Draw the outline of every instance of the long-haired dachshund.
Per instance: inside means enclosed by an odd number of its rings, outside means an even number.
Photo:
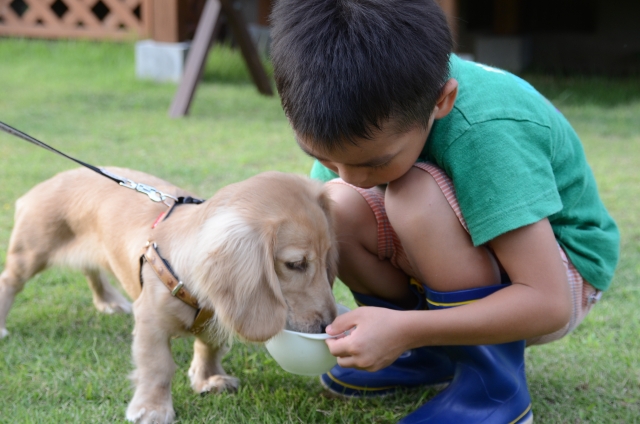
[[[103,312],[131,312],[130,302],[108,283],[107,273],[114,275],[132,300],[135,322],[133,345],[135,392],[126,412],[128,421],[168,423],[174,421],[170,384],[176,367],[172,359],[169,340],[175,336],[196,333],[193,359],[188,372],[192,388],[198,393],[234,390],[239,380],[226,374],[221,365],[230,336],[252,342],[264,342],[285,328],[305,332],[321,332],[335,318],[336,310],[331,288],[337,260],[330,210],[330,201],[319,184],[300,176],[275,172],[267,172],[221,189],[212,198],[201,204],[178,204],[171,209],[83,168],[64,172],[36,186],[17,201],[15,219],[4,270],[0,276],[0,337],[7,336],[6,317],[15,298],[30,278],[48,267],[62,265],[81,270],[87,278],[96,308]],[[153,176],[126,169],[108,168],[111,172],[154,187],[175,197],[191,196],[187,192]]]

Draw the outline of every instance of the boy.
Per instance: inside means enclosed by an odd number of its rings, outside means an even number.
[[[616,225],[604,207],[578,137],[561,114],[526,82],[501,70],[461,60],[452,53],[451,37],[444,15],[433,0],[279,0],[272,15],[272,57],[277,88],[300,147],[316,160],[311,176],[328,182],[336,206],[335,223],[340,252],[339,275],[362,307],[337,318],[326,331],[333,335],[355,328],[348,337],[326,341],[339,364],[320,379],[327,389],[350,397],[386,393],[400,387],[449,383],[448,387],[401,422],[407,423],[533,422],[524,369],[524,346],[560,339],[576,327],[610,283],[619,256],[619,235]]]

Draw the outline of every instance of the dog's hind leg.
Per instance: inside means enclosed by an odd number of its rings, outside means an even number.
[[[0,339],[9,334],[6,328],[6,319],[8,314],[17,294],[21,291],[28,280],[46,267],[46,256],[24,248],[24,246],[17,246],[18,243],[11,243],[6,260],[6,265],[4,270],[0,276]]]
[[[72,236],[71,232],[65,221],[61,219],[56,206],[59,202],[43,202],[39,192],[43,189],[32,191],[16,201],[15,224],[11,235],[7,253],[5,269],[0,276],[0,337],[7,335],[6,324],[6,318],[17,294],[23,289],[26,282],[38,273],[53,264],[53,258],[59,249],[64,246]]]
[[[236,391],[239,383],[237,378],[227,375],[221,365],[221,361],[228,349],[224,344],[218,346],[214,346],[197,337],[194,343],[194,356],[190,367],[188,373],[193,390],[199,393],[214,392],[219,393],[225,391]]]
[[[10,309],[18,292],[20,292],[24,285],[24,281],[22,281],[15,275],[11,269],[7,268],[0,275],[0,338],[6,337],[9,333],[6,328],[6,319]]]
[[[108,282],[108,278],[104,271],[97,269],[85,269],[84,273],[86,277],[93,296],[93,302],[98,311],[109,314],[116,313],[131,313],[131,303],[114,287]]]

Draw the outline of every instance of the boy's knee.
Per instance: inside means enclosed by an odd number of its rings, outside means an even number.
[[[394,227],[415,224],[414,220],[424,218],[425,214],[425,209],[421,205],[433,203],[435,196],[441,196],[441,191],[437,184],[431,175],[419,168],[413,167],[403,176],[389,184],[385,193],[385,207],[390,220],[392,220]],[[401,228],[396,228],[396,230],[401,230]]]
[[[375,218],[370,207],[362,195],[352,187],[341,183],[326,183],[326,189],[328,194],[333,203],[333,214],[335,223],[336,231],[339,234],[345,230],[351,233],[357,228],[361,227],[362,223]]]
[[[333,210],[334,210],[336,214],[346,217],[350,216],[354,209],[352,208],[360,209],[359,207],[363,201],[362,196],[353,188],[345,184],[339,183],[332,183],[330,182],[325,185],[327,193],[334,204]]]

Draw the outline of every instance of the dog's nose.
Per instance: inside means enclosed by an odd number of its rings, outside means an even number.
[[[323,324],[321,325],[321,329],[320,333],[325,333],[326,331],[326,327],[328,326]]]

